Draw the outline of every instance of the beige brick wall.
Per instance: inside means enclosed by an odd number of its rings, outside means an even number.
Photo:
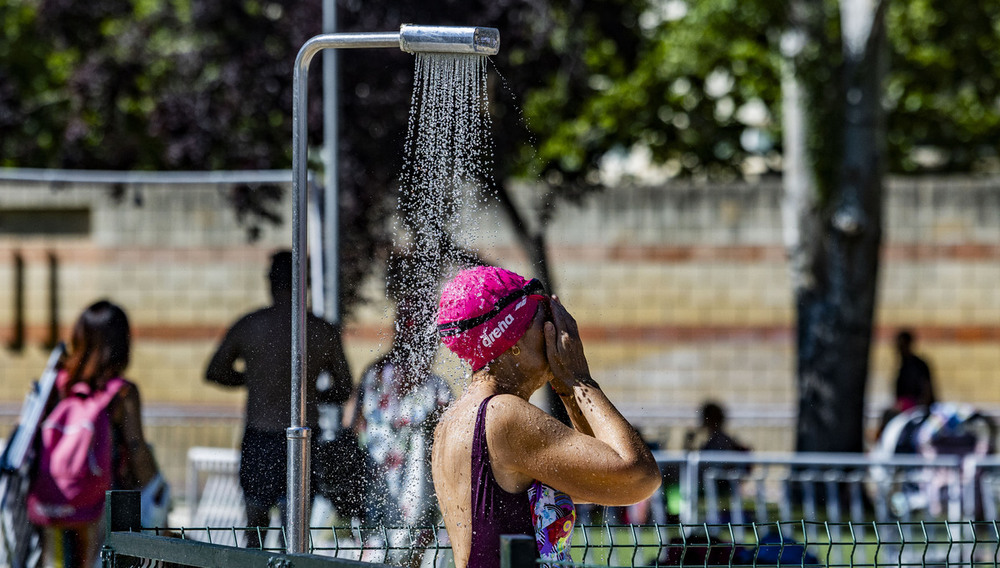
[[[548,230],[552,268],[558,292],[579,319],[595,374],[611,396],[652,433],[675,447],[701,400],[714,397],[727,405],[742,436],[758,449],[790,449],[792,441],[789,425],[795,405],[792,300],[781,243],[780,185],[768,183],[717,187],[677,184],[666,187],[620,187],[561,208]],[[75,186],[53,191],[47,186],[0,184],[0,208],[87,206],[93,213],[90,238],[0,237],[0,337],[9,341],[13,314],[11,259],[16,252],[26,260],[26,304],[29,344],[21,353],[0,348],[0,404],[16,409],[30,378],[38,374],[46,354],[38,345],[46,335],[48,274],[47,255],[54,252],[59,262],[59,316],[63,337],[80,310],[98,297],[109,296],[126,307],[137,333],[131,374],[140,384],[146,404],[156,412],[176,406],[223,410],[202,437],[162,417],[150,422],[154,437],[176,469],[183,444],[236,443],[243,395],[203,384],[203,366],[226,326],[241,314],[268,301],[264,276],[269,252],[290,242],[291,228],[265,229],[261,242],[248,244],[219,188],[142,187],[143,207],[113,203],[102,186]],[[1000,180],[894,179],[889,184],[884,255],[877,320],[880,334],[873,357],[869,402],[874,412],[887,403],[894,369],[890,334],[900,325],[914,326],[922,336],[918,345],[936,368],[941,397],[1000,409],[1000,337]],[[381,281],[364,283],[374,302],[361,308],[347,326],[347,351],[355,376],[388,345],[389,312],[381,297]],[[530,274],[503,218],[488,209],[469,242],[499,263]],[[452,357],[441,356],[441,370],[460,388],[464,373]],[[534,195],[532,188],[519,188],[516,198],[529,206]],[[281,207],[285,220],[291,219],[288,197]]]

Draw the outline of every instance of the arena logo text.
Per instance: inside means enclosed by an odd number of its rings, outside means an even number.
[[[524,307],[527,302],[527,298],[523,298],[515,307],[512,313],[508,314],[504,319],[499,322],[495,328],[483,335],[482,340],[482,344],[486,347],[491,346],[493,342],[501,337],[501,336],[515,320],[513,313]]]

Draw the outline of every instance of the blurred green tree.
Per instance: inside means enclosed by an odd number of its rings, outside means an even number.
[[[176,48],[177,14],[158,2],[134,3],[127,0],[101,0],[91,3],[50,0],[40,1],[12,0],[0,6],[0,18],[4,31],[0,43],[0,57],[4,63],[0,72],[0,136],[3,152],[0,161],[4,166],[126,169],[159,163],[165,144],[149,126],[159,96],[173,76],[169,57]]]
[[[521,85],[525,112],[537,141],[537,153],[524,158],[525,172],[559,173],[555,179],[599,182],[601,161],[636,148],[649,149],[652,164],[666,169],[664,173],[711,180],[781,172],[781,41],[791,24],[791,6],[804,4],[779,0],[654,0],[635,2],[620,0],[603,12],[586,3],[548,2],[554,25],[547,41],[564,63]],[[958,3],[945,0],[887,2],[883,13],[887,59],[882,104],[887,120],[886,150],[887,170],[894,173],[965,172],[996,169],[1000,148],[1000,110],[996,103],[1000,95],[1000,4],[984,0]],[[843,118],[835,109],[842,78],[841,10],[837,0],[813,0],[804,3],[821,16],[811,43],[799,59],[799,69],[816,99],[821,138]]]

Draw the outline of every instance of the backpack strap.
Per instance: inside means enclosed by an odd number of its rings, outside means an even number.
[[[126,387],[129,383],[120,377],[116,377],[109,380],[105,385],[103,389],[91,394],[91,397],[101,402],[102,405],[106,407],[110,405],[112,401],[124,387]]]

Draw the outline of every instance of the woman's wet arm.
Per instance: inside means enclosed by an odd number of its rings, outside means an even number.
[[[527,402],[510,398],[492,405],[487,430],[491,456],[495,465],[518,471],[527,478],[538,480],[571,495],[574,499],[608,505],[626,505],[646,499],[659,485],[660,479],[659,470],[643,443],[634,451],[621,451],[621,443],[609,443],[597,437],[584,434],[569,427]],[[595,421],[594,416],[587,416],[588,421],[596,427],[599,436],[609,433]],[[627,438],[627,434],[619,430],[618,437]],[[632,429],[623,418],[624,428]],[[595,393],[588,393],[591,399],[595,398]]]
[[[650,493],[659,485],[659,471],[649,449],[632,426],[614,406],[591,376],[575,321],[555,297],[551,301],[553,320],[545,324],[546,347],[553,375],[552,383],[567,409],[574,424],[581,433],[588,434],[601,441],[615,453],[618,459],[608,462],[613,473],[612,477],[620,475],[632,482],[650,487]]]
[[[576,430],[583,434],[590,436],[594,436],[593,430],[586,417],[582,412],[576,400],[575,394],[571,392],[565,395],[557,393],[566,410],[572,424]]]

